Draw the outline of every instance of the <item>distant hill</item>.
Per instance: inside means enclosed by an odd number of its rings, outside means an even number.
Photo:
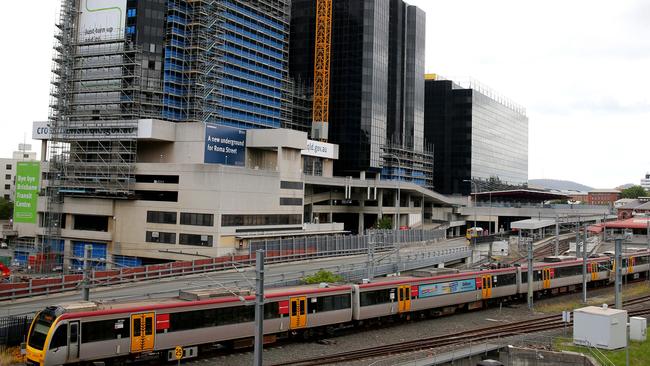
[[[629,183],[621,185],[617,187],[616,188],[616,189],[621,190],[629,188],[633,186],[635,186],[635,184]]]
[[[528,183],[532,186],[537,186],[542,187],[547,189],[563,191],[567,190],[578,191],[589,191],[594,188],[571,181],[550,179],[529,179]]]

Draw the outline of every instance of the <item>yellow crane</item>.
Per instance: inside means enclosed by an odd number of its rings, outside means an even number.
[[[312,126],[312,138],[323,141],[327,141],[328,137],[329,101],[330,77],[331,28],[332,26],[332,0],[316,0],[316,19],[314,71],[313,117]]]

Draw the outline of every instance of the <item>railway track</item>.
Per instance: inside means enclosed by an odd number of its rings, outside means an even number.
[[[554,254],[555,243],[552,241],[539,247],[533,250],[533,257],[536,259],[540,259]],[[561,240],[558,246],[558,253],[563,253],[569,249],[569,240]],[[511,265],[518,263],[522,263],[526,262],[527,258],[523,257],[507,262]]]
[[[565,326],[560,313],[531,320],[517,322],[455,333],[435,336],[422,339],[372,347],[334,354],[327,356],[321,356],[274,364],[274,366],[290,365],[299,366],[312,366],[345,362],[374,357],[383,357],[397,354],[442,347],[454,346],[497,338],[503,338],[536,332],[560,329]],[[650,315],[650,305],[642,309],[628,310],[629,316],[635,316]],[[628,306],[641,304],[650,300],[650,295],[628,300],[624,304]],[[572,321],[566,326],[573,326]]]

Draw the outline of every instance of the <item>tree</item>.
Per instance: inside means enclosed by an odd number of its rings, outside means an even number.
[[[642,186],[636,185],[622,190],[621,192],[622,194],[622,198],[637,198],[643,196],[648,196],[648,193]]]
[[[392,224],[392,220],[391,218],[387,216],[383,216],[381,219],[377,220],[376,224],[375,222],[375,228],[378,229],[392,229],[393,225]]]
[[[322,269],[317,272],[311,275],[305,276],[302,281],[306,284],[329,283],[339,283],[344,281],[344,278],[340,275],[336,275],[329,271],[328,271]]]
[[[0,220],[7,220],[11,218],[12,217],[13,209],[13,203],[3,198],[0,198]]]

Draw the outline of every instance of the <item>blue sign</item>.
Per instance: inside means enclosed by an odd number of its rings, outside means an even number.
[[[464,280],[440,283],[421,285],[419,287],[419,297],[422,298],[431,297],[441,295],[464,292],[476,290],[476,282],[473,278],[469,280]]]
[[[228,127],[206,124],[205,135],[205,142],[204,163],[211,163],[241,166],[245,166],[246,132],[247,131]]]

